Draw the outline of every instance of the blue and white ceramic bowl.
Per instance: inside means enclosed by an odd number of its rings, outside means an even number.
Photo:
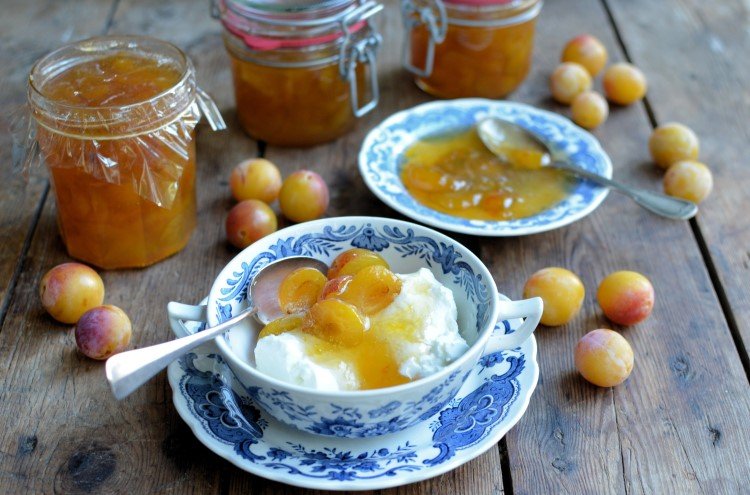
[[[501,300],[490,272],[474,254],[453,239],[420,225],[389,219],[369,217],[340,217],[299,224],[269,235],[244,250],[227,265],[216,279],[210,292],[206,309],[207,324],[213,327],[248,307],[248,285],[257,272],[269,263],[288,256],[311,256],[329,263],[341,252],[355,247],[369,249],[380,253],[397,273],[411,273],[423,267],[429,268],[440,282],[452,290],[457,305],[459,330],[471,346],[465,354],[438,373],[407,384],[381,389],[360,391],[323,392],[290,384],[265,375],[255,368],[253,352],[258,328],[257,322],[246,320],[216,340],[217,346],[229,366],[255,402],[280,421],[307,432],[338,437],[361,438],[401,431],[433,415],[454,397],[474,366],[483,355],[517,347],[529,337],[538,324],[542,311],[541,299],[514,301]],[[200,308],[170,305],[170,315],[176,328],[176,319],[196,319],[201,312]],[[513,318],[525,318],[524,323],[512,333],[492,332],[498,322]]]
[[[439,212],[422,204],[409,194],[401,180],[400,173],[405,161],[404,153],[412,144],[423,138],[468,129],[487,117],[495,117],[512,121],[538,135],[551,145],[554,158],[567,161],[581,168],[608,178],[612,176],[611,161],[594,136],[562,116],[519,103],[480,99],[458,99],[430,102],[399,112],[389,117],[371,131],[364,140],[359,156],[359,168],[364,181],[371,191],[388,206],[417,221],[445,230],[480,236],[517,236],[533,234],[558,228],[582,218],[595,210],[608,194],[608,189],[584,180],[579,180],[565,199],[550,208],[530,217],[506,221],[471,220]]]

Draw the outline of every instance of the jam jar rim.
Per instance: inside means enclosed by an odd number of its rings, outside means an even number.
[[[476,0],[443,0],[443,2],[447,7],[451,8],[480,10],[484,9],[491,10],[501,10],[518,8],[526,3],[531,4],[537,3],[542,0],[492,0],[488,1]]]
[[[344,42],[347,37],[355,34],[363,30],[367,26],[367,21],[360,21],[347,28],[348,33],[344,31],[337,31],[327,34],[320,34],[305,38],[300,38],[282,39],[271,36],[254,35],[230,23],[226,22],[222,19],[221,23],[227,34],[238,39],[249,49],[258,52],[277,50],[298,50],[307,48],[313,49],[327,45],[335,45]],[[249,42],[254,39],[254,43]]]
[[[213,16],[220,21],[226,32],[243,42],[251,50],[259,52],[263,51],[308,48],[344,41],[370,24],[369,19],[383,8],[378,0],[343,0],[335,2],[318,2],[325,8],[308,9],[308,13],[314,15],[309,17],[298,17],[303,12],[297,11],[286,12],[280,11],[245,8],[236,0],[214,0]]]
[[[485,5],[445,3],[447,17],[446,21],[448,25],[471,27],[491,27],[500,28],[520,24],[536,18],[542,10],[544,0],[512,0],[511,2],[500,4],[489,4]],[[477,16],[499,14],[508,12],[508,16],[485,19],[476,19]]]
[[[119,109],[124,110],[151,102],[172,93],[176,87],[186,83],[194,76],[194,68],[192,62],[182,50],[173,43],[149,36],[143,35],[105,35],[91,37],[64,45],[46,54],[34,63],[29,74],[29,89],[42,98],[55,104],[55,106],[73,109],[96,110],[110,110]],[[167,46],[175,50],[180,58],[179,63],[182,68],[180,78],[173,86],[146,99],[120,105],[81,105],[57,101],[48,96],[35,82],[33,77],[39,67],[50,58],[66,50],[91,42],[106,41],[104,40],[118,41],[130,40],[134,41],[143,40]],[[112,53],[119,51],[126,53],[126,49],[113,50]],[[93,57],[85,61],[93,60],[98,57]],[[79,64],[74,64],[64,68],[72,67]],[[103,50],[100,54],[107,54]]]
[[[28,100],[35,120],[52,131],[87,139],[111,139],[151,132],[160,129],[174,121],[191,109],[196,100],[197,90],[194,67],[189,57],[175,44],[151,36],[135,35],[104,35],[91,37],[64,45],[46,54],[34,63],[28,77]],[[148,98],[121,105],[84,105],[59,101],[46,94],[43,87],[49,78],[70,67],[114,53],[127,53],[138,48],[138,42],[171,50],[177,56],[174,60],[181,73],[179,78],[172,86]],[[116,133],[111,136],[89,135],[84,133],[79,135],[69,129],[85,130],[92,124],[93,119],[82,118],[76,119],[65,111],[77,111],[90,116],[94,115],[98,117],[97,125],[107,128],[108,120],[119,122],[127,121],[129,117],[141,122],[148,121],[144,124],[136,125],[127,132]],[[65,64],[70,58],[54,59],[67,51],[79,49],[94,43],[98,48],[71,64]],[[170,112],[151,119],[146,118],[149,108],[155,113],[154,104],[171,96],[176,100],[168,105]],[[33,77],[44,74],[45,68],[48,73],[46,78],[39,81]],[[59,127],[65,127],[67,131],[62,131]],[[51,68],[46,68],[44,64],[49,64]]]
[[[302,11],[288,11],[268,10],[248,8],[238,4],[237,0],[214,0],[215,11],[214,16],[220,20],[223,25],[232,24],[236,29],[262,36],[292,35],[308,37],[335,32],[340,25],[342,20],[353,13],[362,4],[367,3],[367,0],[343,0],[325,8]],[[272,27],[283,28],[294,28],[294,31],[273,32]],[[239,25],[243,22],[256,24],[252,29],[247,26]],[[312,14],[308,17],[294,17],[304,13]],[[312,16],[319,13],[318,17]],[[346,34],[338,30],[342,35]]]
[[[403,5],[425,4],[437,6],[439,4],[443,8],[435,10],[439,13],[442,9],[447,24],[471,27],[500,27],[517,24],[537,17],[543,6],[544,0],[513,0],[481,5],[473,3],[464,3],[447,0],[402,0]],[[493,19],[477,19],[476,16],[498,14],[505,12],[511,13],[506,17],[500,17]]]
[[[291,6],[288,8],[263,8],[270,3],[257,2],[250,0],[218,0],[223,4],[231,4],[234,11],[240,14],[277,14],[289,14],[312,13],[316,11],[335,10],[344,7],[354,6],[358,0],[328,0],[313,2],[309,2],[308,6]],[[323,18],[320,22],[324,21],[328,18]],[[275,4],[280,2],[271,2]]]

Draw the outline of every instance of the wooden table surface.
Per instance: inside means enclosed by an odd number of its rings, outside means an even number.
[[[568,111],[550,100],[546,83],[565,41],[579,33],[591,32],[607,45],[611,61],[630,60],[647,74],[650,89],[645,102],[613,110],[607,122],[595,133],[614,162],[614,177],[648,188],[660,189],[661,172],[648,160],[647,139],[655,125],[674,120],[690,125],[701,138],[701,157],[713,170],[716,186],[695,220],[684,222],[662,220],[615,193],[588,218],[556,231],[520,238],[499,239],[457,236],[488,264],[502,293],[519,299],[524,281],[532,272],[549,265],[565,266],[579,274],[588,289],[581,315],[563,328],[538,328],[540,379],[526,414],[496,447],[448,474],[384,493],[420,494],[551,493],[597,494],[666,493],[750,493],[750,361],[750,217],[748,144],[750,140],[750,6],[746,0],[548,0],[539,20],[532,74],[511,99],[564,113]],[[38,280],[50,267],[69,260],[56,229],[54,203],[45,171],[36,169],[25,180],[11,166],[10,111],[25,100],[25,79],[34,60],[65,42],[105,33],[147,34],[173,41],[188,52],[197,66],[199,83],[217,99],[230,130],[213,134],[204,123],[199,129],[199,226],[184,252],[145,270],[103,272],[108,302],[126,309],[134,324],[132,347],[147,346],[172,338],[164,311],[168,300],[195,302],[204,296],[221,267],[237,253],[224,243],[223,220],[231,204],[227,181],[231,167],[241,159],[258,155],[274,160],[285,174],[302,167],[319,171],[328,182],[332,195],[328,216],[363,214],[398,217],[367,190],[357,171],[356,155],[365,133],[390,113],[429,100],[399,67],[401,32],[398,7],[392,0],[378,22],[386,40],[379,59],[382,102],[352,133],[330,144],[302,150],[267,147],[244,136],[236,122],[228,59],[222,44],[219,24],[210,18],[206,0],[153,0],[4,0],[0,15],[0,300],[0,493],[303,493],[298,489],[254,477],[218,457],[196,440],[176,412],[164,372],[123,402],[113,400],[101,364],[78,355],[71,329],[53,322],[42,310],[37,295]],[[620,329],[635,349],[636,365],[628,382],[611,390],[590,386],[574,372],[572,350],[580,336],[599,326]],[[656,288],[657,302],[650,320],[623,330],[605,320],[593,296],[600,279],[618,268],[646,273]]]

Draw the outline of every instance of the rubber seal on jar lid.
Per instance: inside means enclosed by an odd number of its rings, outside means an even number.
[[[280,5],[264,0],[215,0],[219,17],[227,32],[244,41],[246,46],[253,50],[260,51],[301,48],[329,43],[348,36],[364,28],[368,18],[382,9],[378,2],[370,1],[359,3],[354,0],[335,0],[313,2],[305,0],[287,0]]]
[[[304,38],[278,38],[259,36],[250,34],[243,31],[234,24],[229,19],[222,19],[222,23],[229,32],[243,40],[248,47],[254,50],[261,51],[265,51],[288,48],[302,48],[332,42],[344,36],[344,32],[340,31],[334,32],[329,34]],[[360,30],[366,25],[366,21],[361,21],[352,25],[348,30],[350,34],[355,33]]]

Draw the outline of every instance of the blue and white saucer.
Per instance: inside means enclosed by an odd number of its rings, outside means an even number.
[[[596,209],[608,194],[608,189],[584,180],[578,180],[566,198],[550,208],[530,217],[507,221],[470,220],[442,213],[425,206],[409,194],[401,180],[400,173],[405,160],[404,153],[414,142],[425,137],[444,134],[470,128],[485,117],[496,117],[515,122],[542,137],[552,146],[554,155],[584,169],[608,178],[612,177],[612,163],[594,136],[560,115],[519,103],[480,99],[457,99],[426,103],[394,114],[373,129],[364,140],[359,156],[359,166],[364,182],[375,195],[390,207],[419,222],[449,231],[482,236],[517,236],[533,234],[562,227],[582,218]]]
[[[339,439],[305,433],[282,424],[257,407],[211,343],[172,363],[168,369],[168,378],[173,390],[173,401],[177,411],[201,442],[214,452],[244,470],[267,479],[306,488],[332,490],[371,490],[404,485],[436,476],[458,467],[493,447],[524,414],[538,379],[535,338],[531,336],[521,348],[483,356],[454,399],[431,418],[403,432],[362,439]],[[495,331],[509,333],[521,323],[504,321]]]

